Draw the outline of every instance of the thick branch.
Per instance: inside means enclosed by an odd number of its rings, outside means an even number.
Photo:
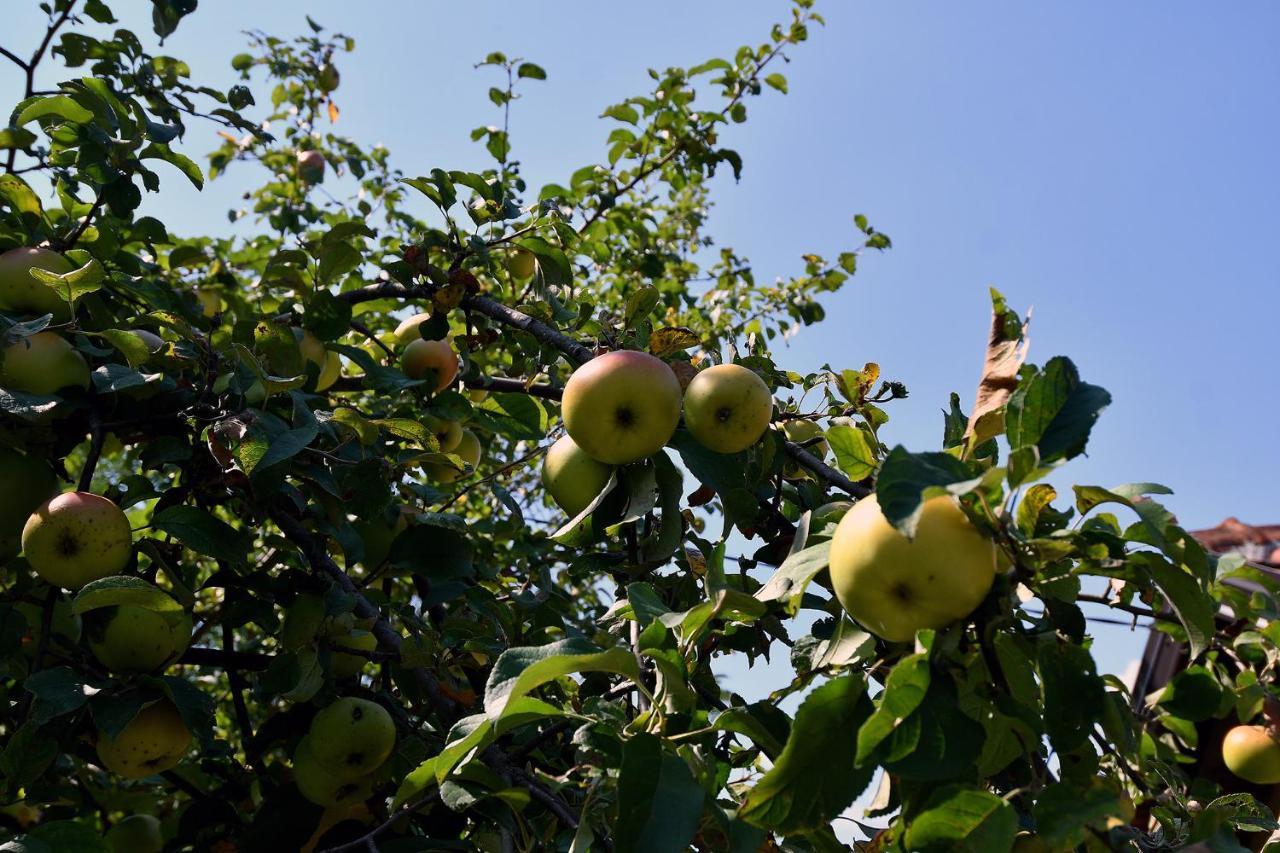
[[[546,324],[524,313],[501,304],[485,296],[471,295],[462,300],[462,306],[483,314],[501,323],[526,331],[539,341],[560,351],[576,366],[591,360],[593,353],[589,348],[578,343]]]
[[[550,400],[557,401],[561,399],[563,391],[562,387],[536,383],[528,385],[524,380],[502,377],[480,377],[463,379],[463,384],[469,388],[501,392],[518,393]]]
[[[187,649],[177,662],[186,665],[218,667],[229,670],[254,671],[265,671],[273,661],[273,656],[257,653],[227,650],[209,647],[198,646]]]

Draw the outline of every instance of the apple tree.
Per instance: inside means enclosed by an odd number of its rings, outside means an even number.
[[[871,363],[798,374],[778,358],[781,341],[824,318],[823,297],[846,286],[864,252],[889,249],[890,239],[858,214],[848,247],[830,257],[807,252],[791,278],[758,280],[747,255],[707,237],[711,178],[744,168],[729,142],[756,97],[788,90],[781,66],[822,21],[809,0],[796,0],[762,41],[691,67],[650,71],[651,89],[606,107],[603,157],[542,188],[526,184],[507,119],[526,87],[548,85],[541,65],[495,52],[484,59],[496,121],[470,133],[492,162],[479,173],[440,166],[404,174],[387,151],[341,135],[339,100],[352,40],[313,23],[296,39],[253,33],[244,52],[227,51],[239,81],[227,91],[199,84],[162,39],[199,16],[195,0],[152,0],[153,33],[122,30],[105,0],[46,0],[47,30],[37,44],[0,44],[25,83],[0,134],[0,781],[4,851],[495,850],[737,851],[846,849],[847,837],[877,851],[1172,850],[1202,842],[1219,851],[1261,845],[1277,823],[1257,796],[1280,781],[1280,743],[1273,732],[1276,581],[1242,560],[1207,554],[1159,501],[1162,485],[1076,486],[1066,495],[1045,480],[1082,451],[1110,396],[1062,356],[1027,364],[1027,325],[997,292],[976,397],[945,400],[939,446],[907,449],[894,441],[890,413],[907,389]],[[1187,663],[1155,694],[1138,695],[1094,664],[1088,603],[1149,620],[1182,648]],[[226,175],[251,185],[226,237],[192,234],[146,213],[149,195]],[[720,686],[725,662],[788,654],[793,675],[751,699]],[[213,130],[220,142],[206,158],[196,142]]]

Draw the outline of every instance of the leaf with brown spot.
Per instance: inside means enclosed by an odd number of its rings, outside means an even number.
[[[699,336],[690,329],[682,327],[666,327],[654,330],[649,337],[648,346],[650,353],[659,358],[690,347],[697,346],[700,342]]]
[[[1025,360],[1029,343],[1027,332],[1030,316],[1024,322],[1008,306],[1002,294],[991,288],[993,314],[983,371],[965,434],[965,454],[1004,431],[1004,406],[1017,386],[1019,370]]]

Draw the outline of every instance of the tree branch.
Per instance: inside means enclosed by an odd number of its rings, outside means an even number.
[[[850,480],[840,472],[831,467],[796,443],[786,440],[785,445],[786,453],[800,465],[834,486],[857,498],[865,497],[871,493],[871,489]]]
[[[195,646],[187,649],[177,662],[181,665],[205,666],[246,671],[265,671],[274,659],[272,655],[199,646]]]
[[[35,73],[38,66],[56,33],[70,17],[76,4],[76,0],[71,0],[65,9],[49,26],[40,44],[30,60],[23,62],[6,50],[4,55],[25,69],[25,80],[24,99],[32,97],[35,90]],[[6,165],[6,171],[12,173],[16,162],[17,148],[10,148]]]
[[[563,393],[562,387],[545,384],[533,383],[527,383],[523,380],[503,377],[480,377],[463,379],[463,384],[469,388],[500,392],[517,393],[554,401],[560,401]]]

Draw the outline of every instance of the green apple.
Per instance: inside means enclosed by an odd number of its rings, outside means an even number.
[[[344,697],[335,701],[315,715],[310,727],[309,736],[312,753],[318,762],[327,768],[336,776],[345,780],[366,775],[381,766],[390,755],[395,745],[396,731],[392,717],[381,705],[361,698]]]
[[[157,611],[136,605],[124,604],[92,610],[87,616],[89,624],[88,636],[90,649],[97,659],[111,672],[153,672],[176,660],[189,646],[193,626],[191,616],[182,610]]]
[[[302,331],[299,336],[299,349],[304,359],[307,363],[315,366],[319,371],[315,384],[314,391],[323,392],[333,385],[340,376],[341,368],[341,360],[337,352],[329,351],[321,340],[309,331]]]
[[[54,604],[51,624],[52,638],[63,646],[73,647],[79,642],[82,631],[82,618],[73,612],[70,601],[60,598]],[[22,615],[27,626],[21,642],[24,655],[33,656],[39,645],[43,616],[42,607],[34,603],[20,602],[13,607]]]
[[[322,182],[325,176],[326,162],[324,155],[317,150],[298,151],[296,158],[298,173],[303,182],[307,184],[316,184]]]
[[[701,371],[689,382],[684,394],[684,413],[685,425],[696,440],[708,449],[725,454],[738,453],[755,444],[765,432],[772,418],[773,400],[767,384],[754,372],[738,364],[720,364]]]
[[[557,440],[548,450],[544,458],[541,475],[542,483],[556,504],[572,518],[582,512],[600,493],[609,481],[613,468],[588,456],[567,434]]]
[[[374,651],[377,647],[377,641],[375,635],[368,631],[356,629],[348,630],[336,626],[328,633],[328,639],[333,645],[368,652]],[[331,650],[330,659],[330,669],[335,679],[348,679],[358,677],[369,662],[369,659],[363,656],[335,650]]]
[[[1226,735],[1222,744],[1223,760],[1229,770],[1240,779],[1259,785],[1272,785],[1280,783],[1280,741],[1262,725],[1239,725],[1231,729]]]
[[[61,275],[72,271],[76,268],[67,258],[49,249],[29,247],[19,247],[0,254],[0,310],[39,315],[52,314],[54,323],[64,323],[71,318],[70,306],[58,291],[48,286],[31,275],[31,269],[39,269]]]
[[[320,90],[326,93],[330,93],[337,89],[340,83],[340,75],[338,69],[331,63],[327,63],[321,67],[317,80]]]
[[[75,386],[88,389],[90,382],[90,371],[85,359],[72,345],[56,333],[45,331],[18,340],[8,345],[0,354],[0,387],[31,394],[50,395],[63,388]]]
[[[326,808],[355,805],[372,796],[373,780],[370,775],[351,779],[340,779],[327,767],[319,762],[313,753],[310,737],[303,737],[296,748],[293,758],[293,775],[300,792],[309,801]]]
[[[117,775],[131,779],[143,778],[170,769],[178,764],[189,749],[191,736],[176,708],[169,701],[162,700],[144,708],[113,738],[99,731],[96,750],[104,768]]]
[[[419,326],[431,318],[430,313],[418,313],[407,318],[400,322],[393,333],[397,344],[402,347],[407,345],[413,341],[423,339]]]
[[[129,563],[132,552],[132,532],[127,516],[118,506],[106,498],[88,492],[70,492],[56,496],[36,509],[28,519],[22,531],[22,545],[29,564],[42,579],[53,585],[75,590],[94,580],[120,573]]]
[[[637,351],[623,350],[602,354],[576,369],[565,385],[562,401],[562,415],[566,430],[583,452],[603,463],[621,465],[641,460],[657,452],[670,440],[680,419],[682,392],[678,379],[667,364],[651,355]]]
[[[830,574],[836,595],[847,612],[867,630],[884,639],[896,642],[912,641],[918,629],[937,629],[967,616],[983,601],[995,580],[996,546],[972,525],[954,498],[944,495],[924,501],[915,538],[910,541],[886,520],[874,495],[861,499],[843,517],[831,541]]]
[[[813,420],[787,420],[782,428],[787,440],[802,445],[811,439],[824,435],[822,427]],[[789,457],[783,468],[783,477],[789,480],[797,480],[804,479],[809,476],[809,472]],[[828,443],[825,439],[803,447],[811,455],[821,459],[825,458],[828,450]]]
[[[280,642],[287,650],[296,651],[314,642],[323,628],[326,615],[325,601],[318,595],[300,592],[286,609],[280,633]]]
[[[534,275],[537,263],[535,255],[527,250],[518,248],[506,257],[506,267],[509,273],[515,278],[521,280],[527,279]]]
[[[160,820],[152,815],[144,814],[132,814],[116,822],[106,834],[105,838],[113,853],[161,853],[165,843]]]
[[[457,355],[447,340],[427,340],[419,337],[406,345],[401,358],[401,371],[411,379],[434,379],[434,390],[439,391],[449,386],[457,375],[459,364]]]
[[[482,450],[478,437],[470,430],[462,430],[459,442],[450,452],[454,455],[460,457],[470,468],[466,471],[460,470],[450,463],[446,462],[427,462],[422,466],[425,473],[433,480],[443,483],[451,483],[475,470],[481,460]]]
[[[462,438],[463,430],[460,422],[446,419],[431,415],[426,415],[423,419],[423,425],[427,427],[436,438],[439,446],[439,452],[444,453],[453,452],[458,446]]]
[[[9,448],[0,448],[0,560],[12,556],[18,552],[22,528],[33,511],[57,492],[57,479],[51,467],[42,460]]]

